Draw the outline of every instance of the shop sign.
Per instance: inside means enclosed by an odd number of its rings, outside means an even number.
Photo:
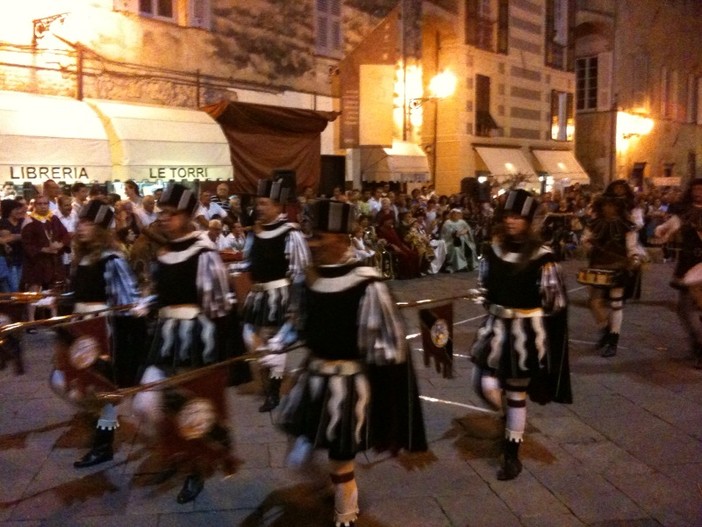
[[[96,179],[89,174],[88,168],[77,166],[8,166],[9,173],[0,178],[4,180],[8,179],[12,181],[27,181],[34,182],[51,179],[56,181],[73,182],[84,180],[90,181]]]
[[[208,178],[208,171],[209,167],[198,167],[192,166],[182,167],[150,167],[148,177],[149,180],[204,180]]]

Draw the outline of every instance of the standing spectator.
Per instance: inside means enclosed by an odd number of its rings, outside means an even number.
[[[63,194],[58,200],[59,209],[56,215],[67,231],[69,238],[69,242],[72,240],[78,224],[78,213],[74,210],[73,205],[72,198]],[[61,256],[62,262],[64,266],[67,285],[70,278],[70,268],[72,260],[72,252],[70,249],[70,242],[66,250]]]
[[[87,202],[89,195],[90,188],[84,183],[80,182],[76,182],[71,186],[72,206],[74,211],[79,214],[81,209]]]
[[[474,364],[473,383],[475,392],[495,409],[505,413],[503,460],[497,475],[498,481],[515,479],[523,469],[518,454],[526,429],[527,393],[542,403],[553,401],[572,403],[567,365],[567,298],[562,274],[550,251],[543,246],[531,227],[538,203],[532,195],[524,190],[511,190],[508,194],[502,214],[502,228],[485,249],[481,259],[478,286],[485,291],[484,304],[488,312],[477,333],[471,349],[471,359]]]
[[[227,183],[219,183],[216,188],[215,194],[211,196],[211,202],[216,204],[226,212],[224,213],[228,213],[230,208],[230,202],[229,187]],[[224,217],[222,215],[222,220]]]
[[[132,180],[127,180],[124,185],[124,190],[127,197],[127,201],[131,202],[133,209],[141,205],[142,198],[138,184]]]
[[[61,188],[55,181],[51,179],[47,179],[43,185],[43,194],[46,199],[48,199],[49,205],[49,211],[55,214],[58,210],[58,197],[61,193]],[[35,200],[39,198],[39,196],[35,196]]]
[[[155,197],[151,195],[147,195],[142,198],[141,205],[134,209],[134,213],[140,230],[143,230],[157,220],[158,214],[156,210],[156,202]]]
[[[220,252],[228,250],[231,248],[233,238],[230,233],[224,233],[222,221],[218,219],[214,219],[209,222],[207,233],[209,238]]]
[[[15,187],[12,182],[5,182],[2,187],[1,199],[14,199],[17,195]]]
[[[61,255],[67,250],[70,244],[70,237],[62,223],[49,209],[49,198],[44,195],[38,195],[35,199],[33,212],[29,215],[30,219],[21,230],[21,237],[24,256],[22,282],[30,292],[37,292],[54,288],[58,284],[63,282],[66,277]],[[36,306],[29,303],[28,310],[28,321],[34,321]],[[52,315],[56,316],[56,305],[51,306]]]
[[[8,199],[0,201],[0,210],[1,214],[0,223],[0,243],[2,243],[8,268],[8,284],[10,292],[15,292],[20,291],[23,259],[23,252],[21,236],[21,230],[27,220],[27,211],[25,203],[18,199]]]
[[[116,203],[114,207],[115,215],[115,228],[117,239],[121,244],[124,252],[128,256],[132,245],[141,232],[137,219],[134,213],[134,206],[132,202],[128,200],[121,200]]]

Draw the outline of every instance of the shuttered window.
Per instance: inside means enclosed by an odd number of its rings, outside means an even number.
[[[337,57],[341,56],[342,52],[341,10],[341,0],[316,0],[316,52],[322,55]]]

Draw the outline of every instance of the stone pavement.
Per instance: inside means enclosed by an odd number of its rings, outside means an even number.
[[[667,286],[673,264],[650,263],[645,272],[642,299],[627,304],[619,355],[605,360],[591,350],[596,335],[585,303],[587,291],[574,280],[581,261],[564,262],[571,292],[570,329],[572,379],[575,404],[528,405],[528,431],[522,452],[525,469],[516,481],[500,482],[495,479],[501,432],[499,420],[485,410],[471,390],[467,348],[482,316],[482,308],[465,300],[454,301],[456,376],[448,381],[422,363],[420,338],[411,339],[431,448],[430,455],[393,457],[378,455],[359,456],[357,466],[361,512],[358,527],[550,527],[596,526],[603,527],[702,526],[702,371],[693,369],[674,311],[676,292]],[[272,425],[271,416],[255,411],[261,401],[256,382],[228,391],[239,468],[232,478],[212,475],[196,502],[179,506],[174,499],[182,482],[182,474],[159,485],[151,484],[154,468],[128,404],[122,404],[115,461],[78,472],[72,465],[89,443],[90,432],[84,419],[49,391],[51,331],[25,336],[28,372],[16,377],[9,368],[0,372],[0,526],[177,526],[312,527],[329,525],[332,503],[322,454],[302,472],[284,466],[289,440]],[[475,285],[475,272],[390,282],[398,300],[454,296]],[[409,335],[418,333],[416,309],[405,309]]]

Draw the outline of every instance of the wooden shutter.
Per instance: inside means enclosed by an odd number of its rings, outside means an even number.
[[[597,75],[597,111],[607,111],[611,109],[612,105],[612,66],[613,56],[611,51],[598,54]]]

